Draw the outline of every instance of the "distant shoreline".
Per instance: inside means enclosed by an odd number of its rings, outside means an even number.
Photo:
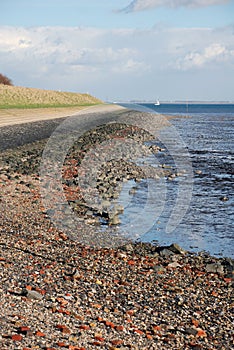
[[[234,104],[234,101],[160,101],[160,104],[200,104],[209,105],[230,104]],[[120,103],[138,104],[153,104],[156,102],[154,101],[134,101],[130,100],[132,101],[121,101],[113,102],[117,104]],[[110,101],[109,103],[111,103]]]

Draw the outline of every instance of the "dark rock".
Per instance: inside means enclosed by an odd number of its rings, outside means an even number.
[[[133,245],[129,243],[130,244],[127,244],[121,248],[124,250],[130,252],[134,251],[134,249]]]
[[[166,272],[166,268],[165,268],[161,265],[154,265],[153,268],[156,273],[162,273]]]
[[[26,296],[27,298],[32,299],[39,300],[43,299],[42,293],[41,295],[39,292],[32,290],[24,290],[22,294]]]
[[[194,328],[189,327],[185,329],[185,333],[190,335],[194,335],[194,337],[197,333],[197,330]]]
[[[206,269],[207,272],[214,273],[218,273],[222,274],[224,273],[224,269],[222,265],[219,263],[210,263],[212,264],[207,264],[205,269]]]
[[[168,248],[168,249],[176,254],[186,254],[187,252],[177,244],[175,243],[171,244]]]
[[[166,258],[169,257],[173,256],[175,253],[173,251],[166,248],[162,249],[159,253],[159,255]]]

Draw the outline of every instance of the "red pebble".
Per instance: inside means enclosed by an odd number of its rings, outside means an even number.
[[[102,342],[106,339],[104,338],[99,336],[95,336],[95,339],[101,342]]]
[[[89,326],[85,325],[80,325],[80,327],[79,328],[83,330],[88,330],[91,328]]]
[[[55,326],[57,327],[55,328],[62,329],[67,326],[59,324]]]
[[[35,335],[40,337],[44,337],[46,335],[40,331],[37,331]]]
[[[115,340],[113,340],[111,341],[112,345],[121,345],[123,342],[123,340],[117,339]]]
[[[134,314],[134,310],[131,310],[127,311],[127,314],[131,316]]]
[[[18,331],[20,333],[26,333],[31,329],[27,326],[21,326]]]
[[[105,323],[106,326],[112,327],[110,328],[115,328],[115,324],[113,322],[107,321]]]
[[[128,265],[135,265],[135,261],[133,260],[129,260],[128,263]]]
[[[23,335],[16,334],[12,335],[12,338],[11,336],[12,340],[17,341],[22,341],[23,337],[21,336]]]
[[[135,329],[134,332],[139,334],[142,335],[144,334],[144,332],[138,329]]]
[[[70,334],[71,332],[71,330],[69,328],[65,327],[63,328],[61,329],[63,330],[61,330],[63,334]]]

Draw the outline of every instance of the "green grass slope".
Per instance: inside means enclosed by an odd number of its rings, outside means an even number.
[[[40,108],[63,107],[86,106],[104,103],[102,101],[88,94],[68,92],[55,91],[51,90],[45,90],[33,88],[11,86],[0,84],[0,109],[11,108]]]

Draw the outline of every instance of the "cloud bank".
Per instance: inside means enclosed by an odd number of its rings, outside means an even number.
[[[185,82],[189,79],[193,88],[193,94],[201,88],[197,80],[206,76],[206,82],[215,77],[217,81],[216,88],[222,85],[218,82],[225,78],[225,88],[231,93],[233,87],[228,87],[228,79],[232,85],[231,73],[234,69],[234,31],[231,26],[217,30],[206,28],[167,28],[135,29],[119,29],[109,30],[93,28],[67,27],[34,27],[30,28],[2,26],[0,30],[0,65],[2,73],[10,77],[15,85],[20,85],[59,90],[89,92],[100,98],[117,97],[130,99],[141,96],[156,97],[173,95],[181,89],[181,94],[189,93]],[[156,91],[160,89],[160,94]]]
[[[174,8],[183,7],[194,8],[210,6],[215,5],[219,5],[224,4],[229,2],[231,0],[133,0],[129,5],[122,10],[124,12],[135,12],[139,11],[148,10],[159,7],[165,7]]]

